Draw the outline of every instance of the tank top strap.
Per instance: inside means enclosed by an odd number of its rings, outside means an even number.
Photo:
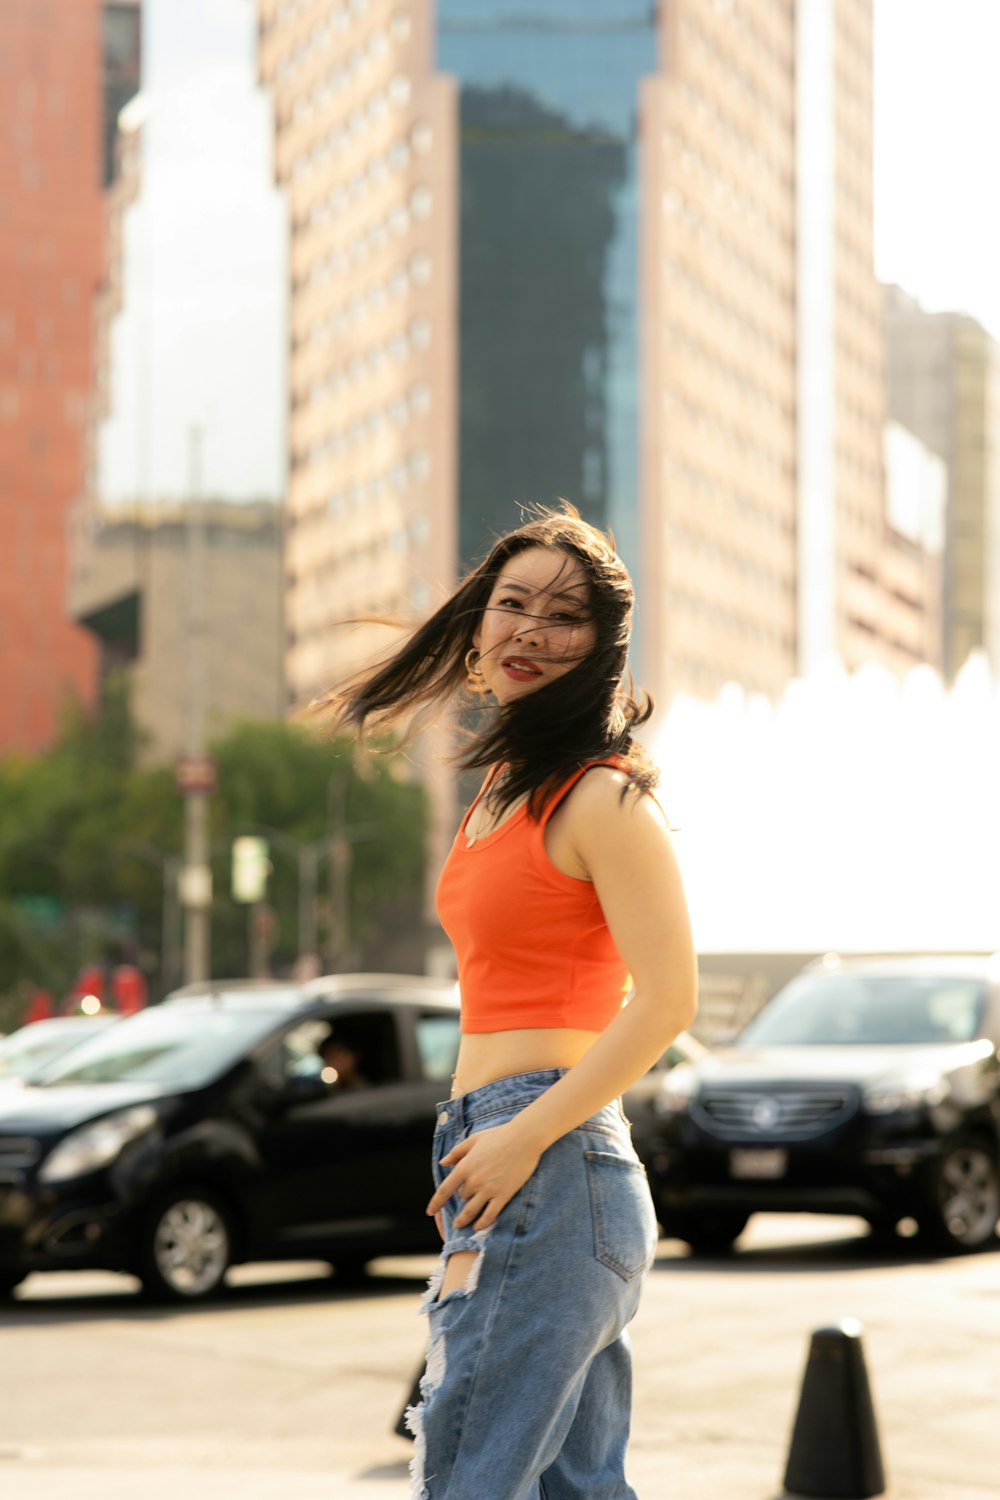
[[[623,756],[611,756],[586,763],[573,772],[548,799],[536,826],[543,832],[548,823],[573,788],[588,772],[597,767],[603,766],[624,771],[627,767],[627,759]]]
[[[501,774],[504,768],[502,764],[496,763],[490,767],[478,791],[466,811],[460,822],[458,833],[463,835],[472,814]]]

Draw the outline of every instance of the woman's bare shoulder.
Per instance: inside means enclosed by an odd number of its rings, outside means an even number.
[[[612,766],[598,765],[590,769],[575,786],[568,801],[576,820],[597,820],[604,825],[609,820],[618,821],[626,817],[654,817],[662,823],[663,818],[654,797],[633,786],[627,771]]]

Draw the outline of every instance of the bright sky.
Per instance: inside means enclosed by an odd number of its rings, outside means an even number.
[[[876,268],[880,280],[897,282],[931,310],[956,310],[971,313],[1000,340],[1000,196],[997,192],[996,148],[1000,140],[1000,0],[875,0],[875,212]]]
[[[107,503],[135,498],[173,500],[189,492],[189,429],[195,424],[203,428],[201,483],[204,492],[226,500],[275,499],[283,493],[285,480],[287,269],[285,207],[273,180],[273,126],[269,99],[256,85],[256,0],[144,0],[143,91],[148,118],[143,128],[143,179],[139,200],[127,210],[124,227],[125,301],[111,331],[111,411],[100,434],[99,484]]]

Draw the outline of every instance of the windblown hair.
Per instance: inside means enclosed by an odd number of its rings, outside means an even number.
[[[483,561],[465,577],[450,597],[385,660],[368,667],[317,701],[312,711],[330,715],[337,729],[352,729],[360,734],[390,728],[405,720],[410,733],[430,720],[435,709],[464,695],[467,703],[483,701],[470,679],[465,659],[500,572],[512,557],[537,546],[556,550],[580,563],[587,582],[586,618],[595,626],[595,646],[562,676],[493,710],[483,728],[471,732],[456,762],[465,770],[502,764],[507,772],[489,793],[492,804],[500,811],[527,794],[530,815],[538,817],[547,800],[579,766],[614,756],[622,756],[629,779],[626,790],[649,791],[659,776],[644,748],[633,741],[632,731],[650,717],[654,705],[646,693],[636,694],[626,665],[635,599],[631,579],[610,538],[581,519],[573,505],[563,501],[561,511],[535,506],[533,520],[500,538]]]

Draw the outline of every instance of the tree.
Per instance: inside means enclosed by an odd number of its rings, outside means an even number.
[[[64,996],[83,964],[139,963],[155,993],[163,993],[163,929],[174,902],[173,882],[183,841],[183,809],[171,767],[139,765],[141,741],[131,716],[124,681],[116,681],[94,714],[75,706],[67,715],[59,741],[49,753],[31,760],[14,756],[0,762],[0,1031],[18,1023],[26,990],[38,983]],[[298,953],[298,850],[327,840],[344,824],[354,857],[346,911],[353,946],[377,931],[381,912],[402,902],[419,918],[426,814],[424,792],[400,774],[405,763],[391,755],[372,757],[359,769],[351,741],[319,739],[293,724],[248,722],[237,725],[211,747],[219,767],[219,786],[211,805],[213,974],[231,978],[247,973],[247,914],[230,897],[231,840],[242,833],[259,832],[270,840],[273,869],[266,898],[276,917],[273,951],[274,972],[289,971]]]
[[[410,915],[417,919],[420,907],[427,815],[423,789],[401,775],[405,763],[396,755],[377,755],[359,762],[350,739],[324,740],[291,724],[241,724],[214,747],[219,769],[219,789],[212,808],[215,900],[213,938],[226,955],[230,973],[237,959],[246,967],[246,916],[221,894],[229,885],[229,856],[233,837],[254,832],[269,840],[272,869],[267,901],[277,917],[274,960],[276,969],[289,968],[298,952],[298,851],[312,845],[326,845],[339,832],[345,835],[352,851],[347,917],[352,949],[370,936],[385,908],[409,896]],[[324,900],[327,929],[333,916]]]

